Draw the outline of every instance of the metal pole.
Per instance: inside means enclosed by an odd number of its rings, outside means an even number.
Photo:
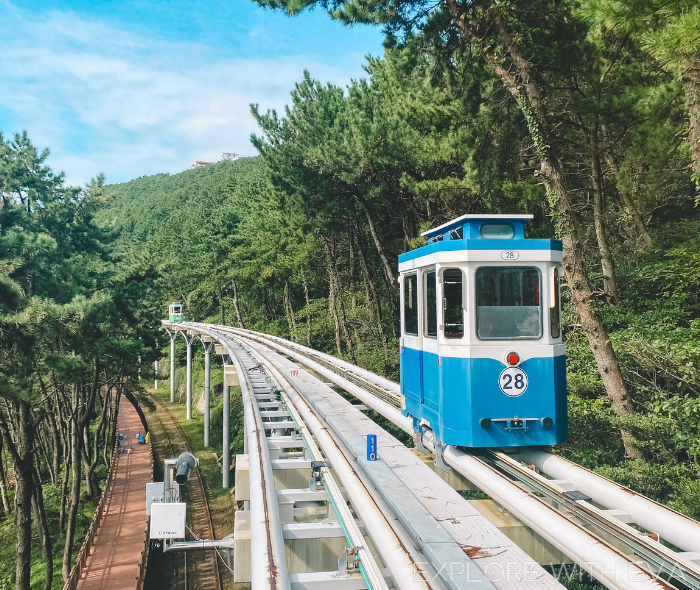
[[[158,362],[156,359],[154,368],[155,370],[155,380],[154,389],[158,390]]]
[[[205,343],[205,377],[204,392],[205,396],[204,423],[204,445],[208,447],[209,445],[210,412],[210,379],[211,343]]]
[[[230,415],[230,387],[225,385],[223,392],[223,450],[222,461],[223,479],[222,488],[229,488],[230,448],[230,427],[229,423]]]
[[[170,359],[170,402],[174,404],[175,386],[175,340],[178,332],[171,332],[170,335],[171,342]]]
[[[186,407],[186,416],[187,420],[191,420],[192,408],[192,345],[194,337],[187,337],[187,384]]]

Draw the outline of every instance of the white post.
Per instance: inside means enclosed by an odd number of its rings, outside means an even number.
[[[175,386],[175,340],[178,332],[171,332],[170,335],[171,340],[170,361],[171,368],[170,369],[170,402],[174,404]]]
[[[187,384],[186,407],[186,416],[187,420],[191,420],[192,410],[192,346],[194,338],[193,336],[187,336]]]
[[[156,359],[154,368],[155,372],[155,380],[154,389],[158,390],[158,362]]]
[[[204,343],[205,357],[205,377],[204,392],[205,396],[204,423],[204,445],[209,446],[210,414],[210,389],[211,353],[212,343],[208,342]]]

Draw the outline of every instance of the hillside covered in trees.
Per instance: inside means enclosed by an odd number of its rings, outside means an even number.
[[[568,347],[570,441],[554,451],[700,519],[700,217],[698,207],[700,171],[700,10],[696,2],[617,0],[424,3],[420,0],[340,1],[319,3],[344,23],[383,23],[387,32],[384,57],[367,59],[366,76],[341,89],[304,73],[282,114],[251,105],[260,130],[251,140],[260,155],[171,175],[161,174],[106,187],[100,176],[86,189],[67,188],[24,134],[0,142],[0,435],[0,498],[2,502],[0,586],[60,588],[91,510],[80,490],[96,495],[106,472],[113,387],[134,391],[152,361],[168,352],[158,326],[171,300],[183,300],[187,320],[221,322],[276,334],[337,355],[398,380],[398,255],[422,244],[421,232],[465,213],[533,213],[527,235],[565,240],[565,336]],[[260,4],[293,13],[315,3],[259,0]]]
[[[611,2],[478,4],[468,10],[458,3],[430,11],[421,3],[397,2],[392,20],[372,2],[361,11],[353,3],[336,3],[334,16],[350,22],[385,22],[388,31],[384,58],[367,61],[367,76],[342,89],[316,80],[308,72],[296,86],[284,114],[251,105],[261,132],[251,139],[261,156],[182,173],[142,178],[105,189],[111,201],[100,222],[119,234],[118,256],[154,266],[162,282],[163,306],[171,299],[183,299],[188,319],[222,321],[280,335],[332,352],[395,379],[398,375],[397,255],[421,244],[420,232],[466,213],[533,213],[529,236],[564,238],[565,252],[571,439],[559,452],[682,510],[700,516],[698,469],[700,411],[697,340],[700,329],[697,191],[697,95],[688,80],[697,71],[685,44],[694,30],[697,7]],[[274,6],[296,11],[282,1]]]

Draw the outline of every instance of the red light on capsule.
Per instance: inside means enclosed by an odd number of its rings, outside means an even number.
[[[515,365],[519,363],[520,359],[518,354],[514,352],[512,352],[507,355],[507,362],[511,365]]]

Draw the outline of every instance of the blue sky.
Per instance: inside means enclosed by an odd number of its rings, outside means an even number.
[[[348,28],[334,22],[322,11],[313,11],[293,18],[261,8],[249,0],[214,1],[101,1],[93,0],[0,2],[0,129],[6,136],[26,129],[36,146],[51,148],[49,163],[55,170],[65,170],[68,183],[81,185],[101,171],[111,183],[151,174],[183,171],[194,159],[217,160],[223,150],[255,155],[248,136],[257,129],[247,106],[256,101],[263,108],[283,109],[295,82],[299,81],[305,68],[318,80],[345,86],[351,79],[363,76],[364,55],[382,55],[382,34],[378,28],[365,26]]]

